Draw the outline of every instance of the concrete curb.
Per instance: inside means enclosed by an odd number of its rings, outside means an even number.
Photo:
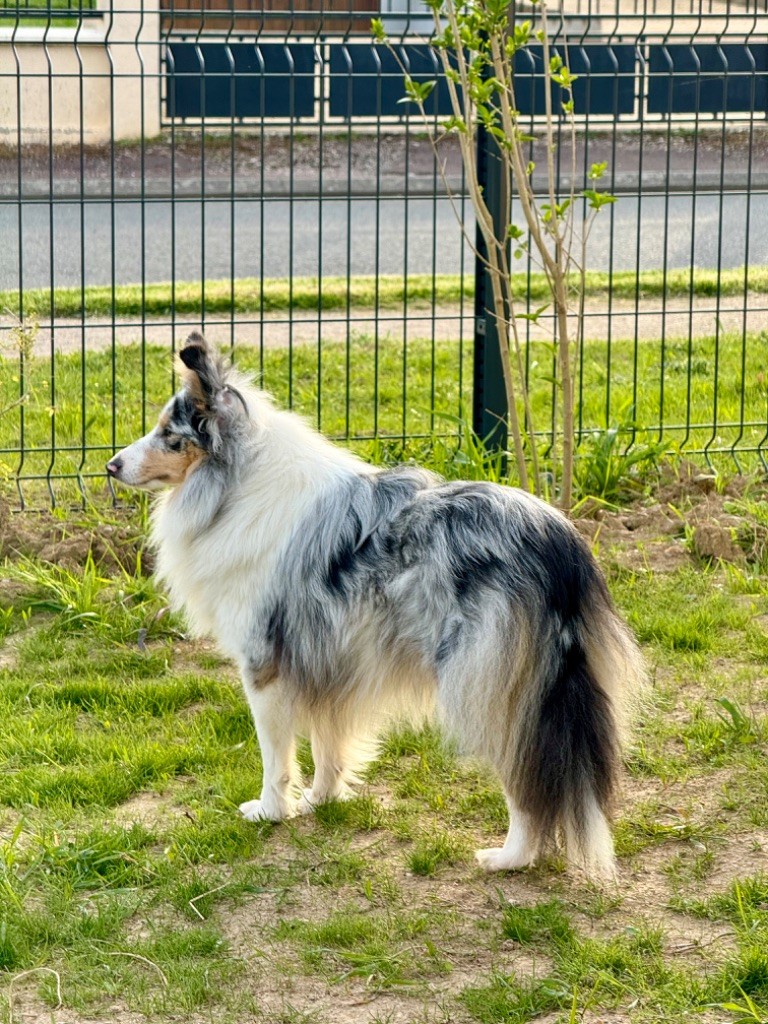
[[[166,178],[152,180],[116,179],[113,192],[112,182],[97,179],[87,180],[83,183],[65,180],[57,182],[53,192],[47,179],[26,181],[20,195],[14,184],[0,183],[0,198],[13,201],[69,200],[74,201],[110,198],[139,201],[143,198],[252,199],[262,196],[273,198],[319,199],[323,197],[359,198],[383,196],[413,197],[445,196],[448,190],[442,180],[435,181],[433,176],[412,176],[405,184],[402,176],[384,175],[376,179],[355,177],[351,186],[347,179],[330,179],[324,176],[321,192],[317,178],[294,178],[292,182],[280,181],[265,182],[264,190],[259,193],[258,182],[235,181],[233,190],[231,179],[207,178],[202,192],[199,178],[188,177],[175,180],[173,192]],[[768,188],[768,171],[763,167],[749,172],[743,168],[734,171],[703,169],[696,172],[673,172],[668,176],[660,171],[649,171],[642,174],[618,173],[603,187],[617,194],[722,191],[729,192]],[[460,178],[453,176],[447,179],[448,187],[453,194],[461,194],[462,182]],[[570,186],[569,177],[563,175],[560,188],[565,192]],[[544,182],[533,180],[544,195]],[[578,180],[576,190],[586,187],[586,181]]]

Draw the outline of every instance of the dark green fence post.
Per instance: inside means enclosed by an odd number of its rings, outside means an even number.
[[[507,404],[504,384],[497,323],[493,311],[492,284],[484,259],[487,251],[479,226],[476,230],[475,289],[475,324],[473,406],[473,431],[486,442],[489,449],[507,449]],[[495,234],[498,238],[508,222],[508,208],[507,183],[499,153],[493,139],[483,126],[479,126],[477,150],[478,180],[493,218]]]

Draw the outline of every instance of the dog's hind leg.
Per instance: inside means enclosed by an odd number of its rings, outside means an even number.
[[[240,811],[247,820],[278,820],[295,815],[298,811],[298,802],[300,791],[300,776],[295,754],[295,724],[293,703],[282,684],[276,679],[260,689],[252,683],[246,682],[245,689],[256,729],[263,766],[263,779],[260,799],[248,801],[240,805]]]
[[[479,757],[493,766],[502,782],[510,818],[507,836],[501,847],[476,850],[476,857],[481,867],[490,872],[523,869],[533,864],[541,853],[541,834],[530,815],[521,807],[515,791],[516,773],[515,757],[518,733],[521,729],[521,700],[518,665],[522,660],[516,648],[509,649],[499,632],[496,619],[489,614],[481,638],[460,647],[440,668],[438,695],[443,721],[465,752]],[[518,645],[525,649],[518,638]]]
[[[510,816],[510,822],[507,836],[502,847],[476,850],[475,855],[481,867],[490,872],[522,869],[533,864],[539,852],[537,840],[528,815],[518,807],[508,794],[506,798]]]

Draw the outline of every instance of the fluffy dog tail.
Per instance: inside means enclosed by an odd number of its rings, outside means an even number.
[[[621,755],[629,700],[642,684],[643,669],[635,641],[616,613],[602,577],[585,545],[573,536],[571,551],[557,572],[559,589],[539,647],[541,654],[529,692],[530,703],[518,741],[515,771],[515,802],[527,816],[540,850],[560,838],[564,841],[568,859],[591,874],[610,875],[614,870],[613,844],[608,823],[620,777]]]

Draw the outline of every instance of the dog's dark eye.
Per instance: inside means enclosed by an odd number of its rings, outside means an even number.
[[[172,437],[166,439],[166,447],[173,451],[177,451],[181,450],[183,444],[183,440],[178,437]]]

